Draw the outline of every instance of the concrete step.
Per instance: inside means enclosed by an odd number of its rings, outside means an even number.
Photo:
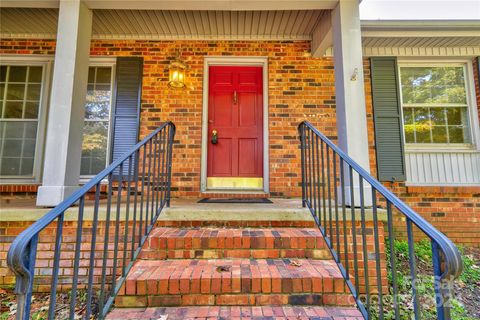
[[[106,318],[108,320],[117,320],[126,319],[130,320],[151,319],[164,319],[173,320],[196,319],[253,319],[258,320],[289,319],[304,320],[308,319],[313,320],[325,320],[329,319],[342,320],[359,320],[364,319],[356,308],[342,307],[301,306],[256,306],[252,307],[248,306],[196,306],[194,307],[177,307],[155,308],[128,308],[130,309],[119,308],[112,310]]]
[[[331,259],[331,255],[319,230],[314,228],[272,228],[266,229],[260,228],[230,229],[208,228],[173,228],[157,227],[150,234],[139,256],[143,259],[216,259],[227,258],[302,258]]]
[[[268,227],[315,227],[314,221],[309,211],[301,206],[301,199],[284,199],[272,198],[273,203],[268,204],[264,203],[260,204],[256,203],[245,204],[231,203],[199,203],[189,200],[173,199],[170,208],[164,208],[157,221],[157,226],[172,227],[206,227],[210,226],[219,227],[253,227],[257,228]]]
[[[115,302],[116,307],[140,307],[204,305],[326,305],[353,306],[353,300],[334,261],[330,260],[284,259],[216,259],[178,260],[141,260],[137,261],[127,277],[125,284]]]

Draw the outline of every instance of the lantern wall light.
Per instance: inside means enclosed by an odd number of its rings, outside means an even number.
[[[180,55],[177,51],[177,55],[175,59],[170,64],[168,68],[169,70],[169,79],[168,86],[171,88],[177,89],[181,89],[186,87],[185,80],[185,76],[187,68],[186,64],[180,59]]]

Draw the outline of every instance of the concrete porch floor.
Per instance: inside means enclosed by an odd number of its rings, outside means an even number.
[[[193,220],[200,221],[286,221],[313,221],[309,211],[301,206],[301,199],[297,198],[288,199],[280,198],[269,198],[273,203],[269,204],[265,203],[252,203],[236,204],[214,203],[197,203],[198,199],[171,199],[171,208],[164,208],[158,220],[161,221],[189,221]],[[17,199],[15,200],[0,200],[0,221],[35,221],[52,209],[35,206],[35,199]],[[93,201],[90,200],[86,202],[84,213],[84,219],[87,221],[92,220],[94,212]],[[65,221],[77,221],[78,207],[69,208],[65,215]],[[105,220],[106,214],[106,201],[102,201],[99,210],[99,221]],[[379,208],[378,213],[379,220],[385,221],[386,217],[385,210]],[[125,219],[126,207],[125,203],[122,203],[120,217],[121,221]],[[372,220],[372,209],[368,207],[365,211],[367,221]],[[360,209],[356,208],[354,212],[360,216]],[[130,212],[134,211],[131,203],[130,208]],[[350,208],[347,208],[347,214],[350,214]]]

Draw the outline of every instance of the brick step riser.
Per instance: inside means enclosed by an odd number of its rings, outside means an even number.
[[[117,296],[115,302],[116,308],[143,307],[191,306],[267,306],[271,305],[318,306],[354,306],[355,302],[352,296],[345,293],[336,293],[318,294],[306,293],[297,293],[293,294],[208,294],[166,295],[124,296]]]
[[[326,249],[210,249],[174,250],[157,250],[146,248],[141,251],[139,258],[148,260],[169,259],[213,259],[236,258],[259,259],[297,258],[298,259],[306,258],[311,259],[331,259],[331,253]]]
[[[232,228],[282,228],[286,227],[301,228],[316,228],[316,225],[314,221],[273,221],[267,220],[263,221],[255,220],[243,220],[227,221],[222,220],[214,221],[215,220],[210,221],[184,220],[186,221],[170,220],[157,220],[155,227],[179,227],[183,228],[200,227],[209,227]]]
[[[173,229],[173,232],[167,228],[159,228],[152,233],[145,244],[143,250],[209,250],[220,249],[224,250],[233,249],[249,249],[253,250],[258,249],[267,250],[269,249],[284,250],[313,249],[328,249],[325,241],[318,231],[314,229],[295,229],[289,228],[279,229],[269,232],[264,229],[258,229],[258,231],[251,229],[245,233],[240,233],[233,229],[208,229],[204,232],[200,229]]]
[[[303,278],[299,276],[295,278],[263,278],[259,275],[256,277],[234,277],[217,273],[206,277],[200,278],[194,280],[183,278],[155,280],[157,279],[148,279],[148,273],[142,280],[127,280],[118,295],[134,295],[179,294],[217,294],[254,293],[282,293],[286,294],[297,293],[346,293],[347,289],[342,278],[327,277],[323,278]]]

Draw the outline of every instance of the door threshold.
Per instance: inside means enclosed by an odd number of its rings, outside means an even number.
[[[257,195],[269,195],[269,193],[262,190],[254,189],[242,189],[238,190],[232,189],[210,189],[208,190],[200,192],[203,194],[236,194]]]

